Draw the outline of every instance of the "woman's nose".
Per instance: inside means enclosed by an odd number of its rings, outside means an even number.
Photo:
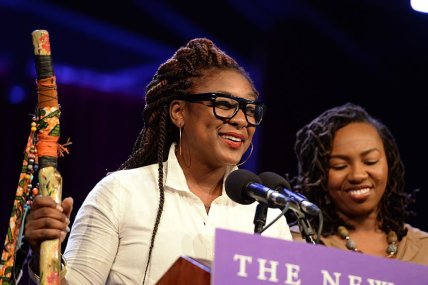
[[[243,109],[242,111],[241,107],[238,111],[229,121],[231,124],[236,125],[243,127],[247,125],[248,123]]]
[[[368,174],[363,164],[354,164],[351,168],[350,172],[348,175],[348,179],[351,181],[355,181],[359,182],[366,179],[368,176]]]

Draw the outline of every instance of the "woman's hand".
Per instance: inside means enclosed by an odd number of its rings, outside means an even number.
[[[41,241],[42,242],[46,240],[59,239],[62,243],[69,231],[70,217],[73,206],[73,199],[70,197],[64,199],[61,204],[57,204],[51,197],[45,196],[38,196],[33,200],[30,211],[26,219],[25,230],[24,235],[26,240],[35,252],[39,253]]]

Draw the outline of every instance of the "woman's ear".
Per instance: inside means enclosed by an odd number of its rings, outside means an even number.
[[[177,100],[173,100],[170,105],[170,116],[173,123],[179,128],[181,128],[184,124],[184,108],[185,104],[183,101]]]

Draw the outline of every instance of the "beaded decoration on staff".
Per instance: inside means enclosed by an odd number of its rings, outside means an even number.
[[[39,194],[52,197],[57,203],[61,203],[62,185],[62,177],[57,169],[57,158],[65,152],[69,153],[67,148],[68,142],[62,146],[58,144],[60,133],[60,126],[59,122],[60,110],[58,99],[56,80],[53,71],[49,35],[46,30],[36,30],[32,32],[37,79],[38,105],[31,124],[31,130],[24,153],[24,158],[15,199],[0,265],[0,284],[17,284],[21,265],[17,266],[16,261],[17,251],[22,244],[22,236],[24,221],[33,197]],[[40,284],[60,284],[61,254],[61,245],[59,239],[43,241],[40,248]],[[32,184],[37,173],[38,183],[34,188]]]
[[[13,206],[10,218],[1,258],[0,269],[0,284],[4,285],[8,284],[17,284],[22,265],[16,265],[17,254],[22,244],[23,222],[27,213],[33,196],[38,195],[38,189],[32,185],[34,174],[38,167],[38,159],[36,146],[35,146],[37,138],[37,118],[33,116],[31,124],[31,129],[24,152],[24,156]]]

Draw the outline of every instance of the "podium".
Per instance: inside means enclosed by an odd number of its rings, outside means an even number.
[[[214,260],[212,265],[208,262],[181,255],[157,283],[157,285],[226,285],[230,284],[239,285],[310,284],[371,284],[394,285],[423,285],[428,284],[428,266],[402,261],[358,253],[306,243],[289,241],[220,229],[216,229]]]
[[[195,259],[187,256],[180,256],[169,269],[155,285],[186,285],[190,284],[195,285],[210,285],[211,269],[211,262],[206,260],[199,259]]]

